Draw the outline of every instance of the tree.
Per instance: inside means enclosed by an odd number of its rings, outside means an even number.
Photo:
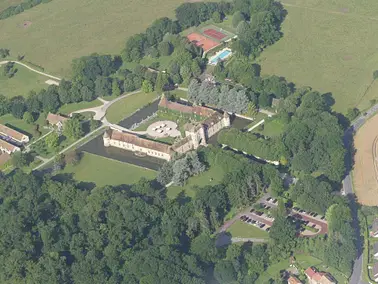
[[[67,81],[64,79],[63,78],[60,82],[58,90],[59,100],[60,100],[62,104],[67,104],[72,102],[71,97],[70,90],[71,92],[71,86],[72,86],[71,82]]]
[[[29,165],[30,163],[30,157],[27,153],[17,152],[12,155],[12,165],[17,168],[22,168]]]
[[[169,84],[168,76],[165,74],[161,72],[160,71],[157,77],[155,86],[155,90],[159,93],[163,92],[165,87]]]
[[[4,58],[10,55],[10,51],[9,49],[1,48],[0,49],[0,58]]]
[[[81,154],[78,151],[74,150],[70,152],[68,152],[65,156],[65,163],[68,164],[75,166],[76,165],[80,162],[81,158]]]
[[[144,80],[142,84],[142,91],[145,93],[150,93],[154,91],[154,90],[153,86],[151,82],[147,80]]]
[[[23,97],[18,96],[11,99],[10,103],[11,107],[11,112],[14,117],[20,119],[22,119],[24,114],[26,110],[25,103],[25,101]]]
[[[347,111],[346,117],[351,121],[352,121],[360,115],[360,112],[358,108],[349,108]]]
[[[121,90],[119,86],[119,83],[117,78],[114,78],[112,82],[112,95],[117,97],[121,95]]]
[[[289,257],[292,251],[295,246],[295,242],[296,230],[294,224],[290,221],[283,215],[277,215],[269,233],[269,236],[271,239],[269,246],[270,252],[270,256],[271,260],[275,260],[275,261],[283,259]]]
[[[111,79],[108,78],[103,76],[99,76],[96,78],[95,85],[95,96],[98,97],[108,96],[111,95],[112,88],[112,84]],[[83,94],[83,98],[87,98],[84,96]],[[89,99],[89,96],[88,97]]]
[[[30,124],[34,123],[35,120],[33,115],[31,115],[33,114],[29,112],[25,112],[23,116],[23,120],[27,123]]]
[[[375,81],[378,77],[378,70],[375,70],[373,73],[373,78]]]
[[[9,78],[11,78],[16,74],[18,70],[15,66],[15,63],[13,62],[10,62],[6,63],[3,67],[3,76],[5,76]]]
[[[54,150],[59,146],[59,137],[58,133],[54,131],[45,138],[45,142],[48,147]]]
[[[10,104],[8,100],[8,98],[3,95],[0,94],[0,116],[2,116],[8,113],[9,113],[10,109],[8,108],[10,108]]]
[[[93,131],[101,126],[101,121],[97,120],[94,120],[92,117],[90,120],[90,131]]]
[[[160,168],[157,176],[157,180],[160,184],[165,185],[171,182],[172,181],[173,171],[172,166],[173,166],[172,162],[165,162],[161,168]]]
[[[95,95],[87,86],[83,86],[80,90],[81,96],[84,101],[93,101],[95,99]]]
[[[73,118],[67,121],[66,120],[64,127],[63,132],[66,137],[73,139],[75,139],[75,140],[80,138],[84,135],[84,131],[83,130],[82,125],[78,119]]]
[[[158,50],[161,56],[167,56],[171,55],[173,51],[173,47],[171,43],[166,41],[162,41],[164,42],[159,43],[158,48]]]
[[[236,282],[237,278],[237,274],[231,261],[223,260],[222,260],[215,265],[214,274],[215,277],[218,282],[222,284],[223,283],[232,283]]]
[[[236,11],[233,16],[232,20],[232,24],[234,28],[237,28],[239,23],[246,20],[244,14],[242,12],[238,11]]]
[[[212,19],[214,22],[215,23],[221,23],[222,21],[222,15],[217,11],[215,11],[212,15]]]

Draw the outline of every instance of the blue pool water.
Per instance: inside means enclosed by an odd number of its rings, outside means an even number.
[[[216,65],[215,64],[220,60],[222,60],[228,56],[232,53],[230,50],[225,50],[223,51],[215,57],[214,58],[210,60],[210,64]]]

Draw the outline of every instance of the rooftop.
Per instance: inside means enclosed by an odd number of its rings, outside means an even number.
[[[114,130],[111,130],[105,135],[109,135],[111,139],[128,143],[133,144],[140,147],[147,148],[168,154],[171,154],[171,149],[170,145],[168,145],[158,142],[142,138],[134,134],[123,132],[118,131]]]
[[[0,139],[0,148],[6,149],[7,150],[11,152],[13,152],[15,149],[19,149],[19,147],[13,145],[4,140]]]
[[[28,137],[22,133],[17,131],[2,124],[0,124],[0,133],[4,135],[5,136],[7,136],[19,141],[21,141],[24,137]]]
[[[302,283],[299,279],[294,276],[290,276],[288,279],[288,284],[302,284]]]
[[[64,122],[69,119],[68,118],[60,115],[58,114],[49,113],[47,116],[46,120],[50,123],[50,124],[55,125],[59,122]]]

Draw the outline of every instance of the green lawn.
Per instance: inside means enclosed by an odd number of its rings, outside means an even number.
[[[25,120],[15,118],[10,114],[6,114],[8,115],[0,116],[0,124],[8,125],[8,126],[17,130],[21,130],[21,132],[24,132],[31,138],[33,134],[34,126],[33,124],[29,124],[24,121]],[[44,124],[45,126],[44,117],[42,113],[41,115],[35,123],[35,124],[39,124],[40,126],[39,130],[44,134],[48,132],[48,130],[44,129],[43,128]]]
[[[143,177],[149,179],[153,179],[157,176],[155,171],[142,168],[129,164],[124,163],[88,153],[84,153],[83,158],[77,166],[73,166],[69,165],[64,169],[64,173],[73,173],[76,180],[86,182],[94,182],[98,186],[112,185],[129,184],[133,184],[139,181]]]
[[[101,101],[96,99],[90,102],[83,101],[78,103],[72,103],[64,105],[58,110],[58,113],[68,115],[72,112],[82,109],[90,108],[99,106],[103,105]]]
[[[248,224],[245,223],[239,220],[238,220],[227,230],[230,234],[231,232],[232,237],[249,238],[253,238],[268,239],[269,235],[266,231],[260,229],[252,225]]]
[[[260,128],[258,127],[253,130],[253,132],[259,133],[266,136],[271,137],[278,136],[283,133],[285,125],[279,121],[275,119],[273,119],[271,120],[265,121],[264,125],[263,123],[263,129],[262,131],[258,130]]]
[[[146,94],[146,93],[141,92],[125,98],[115,103],[108,108],[106,116],[107,120],[112,123],[118,123],[123,119],[149,103],[153,102],[157,98],[157,94],[155,92]]]
[[[220,165],[214,165],[211,166],[208,170],[201,174],[200,175],[189,178],[185,186],[171,186],[167,188],[167,196],[172,199],[176,197],[179,193],[183,191],[186,195],[190,197],[194,197],[195,193],[195,187],[203,187],[207,185],[215,185],[219,184],[222,180],[224,175],[224,171]]]
[[[1,0],[0,3],[0,11],[1,11],[9,7],[10,6],[19,4],[25,1],[21,0]]]
[[[166,16],[173,17],[175,9],[186,0],[131,0],[127,1],[121,0],[104,1],[100,0],[67,0],[63,1],[55,0],[46,4],[42,4],[20,14],[1,21],[0,32],[1,44],[3,48],[10,48],[13,57],[19,54],[25,55],[25,59],[44,67],[46,71],[58,76],[70,76],[72,59],[96,52],[102,54],[106,53],[119,54],[123,48],[126,41],[129,36],[142,32],[156,19]],[[23,21],[32,21],[31,25],[27,28],[22,27]]]
[[[10,78],[3,76],[3,65],[0,65],[0,93],[7,97],[22,96],[28,96],[29,91],[33,90],[38,91],[44,88],[46,88],[49,86],[44,82],[50,78],[38,74],[34,72],[30,71],[24,67],[16,64],[15,66],[18,70],[14,77]],[[0,28],[1,31],[1,25]]]
[[[323,93],[331,92],[336,101],[334,110],[345,113],[348,108],[356,106],[362,109],[369,107],[369,101],[374,98],[378,98],[378,85],[376,81],[365,95],[365,91],[372,81],[372,72],[378,68],[378,54],[376,50],[378,43],[375,27],[377,18],[370,18],[371,16],[376,17],[376,12],[378,8],[378,2],[374,0],[336,0],[332,1],[324,0],[287,0],[283,1],[293,6],[284,5],[288,12],[282,28],[283,38],[263,52],[258,61],[262,66],[262,74],[285,76],[288,81],[294,82],[298,86],[310,86]]]
[[[259,112],[254,118],[253,116],[254,120],[255,121],[251,121],[251,123],[245,127],[246,130],[250,128],[258,123],[262,120],[267,118],[268,116],[265,114]]]

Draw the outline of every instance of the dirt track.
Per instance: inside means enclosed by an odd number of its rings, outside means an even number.
[[[355,164],[353,172],[353,179],[356,193],[359,203],[364,205],[377,206],[378,204],[378,162],[377,158],[378,150],[378,115],[376,115],[368,120],[358,131],[355,136],[355,145],[356,151],[355,160]]]

